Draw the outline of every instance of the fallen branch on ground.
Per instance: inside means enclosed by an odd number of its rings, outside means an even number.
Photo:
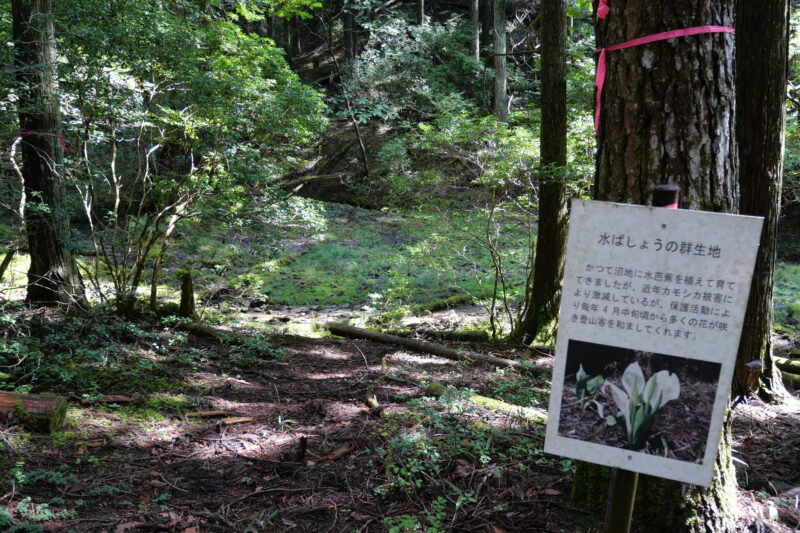
[[[211,411],[203,411],[187,413],[186,416],[192,418],[209,418],[214,417],[229,416],[232,414],[230,411],[222,410],[213,410]]]
[[[433,354],[454,360],[461,360],[473,362],[486,363],[503,368],[513,368],[523,372],[540,375],[551,371],[549,367],[526,364],[520,362],[480,353],[455,349],[444,345],[399,337],[340,323],[329,323],[324,326],[333,334],[351,338],[361,338],[389,344],[396,344],[418,352]]]

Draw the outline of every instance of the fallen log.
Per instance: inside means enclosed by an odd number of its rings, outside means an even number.
[[[546,424],[548,419],[547,413],[542,410],[530,407],[525,407],[508,403],[500,400],[476,394],[469,394],[465,400],[489,410],[506,414],[516,417],[525,419],[533,423],[540,424]],[[432,396],[442,396],[447,391],[446,387],[438,383],[431,383],[425,389],[425,393]]]
[[[207,411],[191,412],[186,414],[187,417],[192,418],[205,418],[222,417],[226,417],[232,415],[231,411],[223,410],[210,410],[212,411]]]
[[[56,395],[40,395],[22,394],[7,392],[0,392],[0,417],[7,420],[12,420],[30,430],[45,433],[52,433],[62,428],[66,417],[67,399]]]
[[[455,349],[444,345],[399,337],[371,330],[356,327],[341,323],[329,323],[324,325],[332,334],[352,338],[361,338],[389,344],[396,344],[418,352],[433,354],[454,360],[462,360],[472,362],[486,363],[503,368],[513,368],[523,372],[539,375],[550,372],[550,368],[542,366],[527,364],[516,361],[480,353]]]
[[[794,374],[800,374],[800,359],[790,359],[776,356],[774,359],[777,367],[783,371],[788,372]]]
[[[218,422],[218,425],[225,426],[255,422],[255,419],[251,417],[229,417],[223,419]]]
[[[791,386],[796,390],[800,391],[800,375],[783,371],[782,374],[782,378],[784,383]]]

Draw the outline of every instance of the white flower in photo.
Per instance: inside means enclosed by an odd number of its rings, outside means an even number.
[[[677,399],[680,394],[680,383],[676,375],[665,370],[660,371],[652,375],[649,380],[645,381],[644,375],[638,363],[634,362],[627,367],[622,376],[624,391],[612,383],[607,382],[611,392],[612,398],[623,415],[626,425],[628,442],[631,447],[635,449],[641,448],[658,410],[669,401]]]

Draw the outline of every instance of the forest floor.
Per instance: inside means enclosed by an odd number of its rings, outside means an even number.
[[[517,416],[494,412],[468,401],[474,393],[546,410],[548,383],[543,379],[456,362],[369,341],[278,335],[256,338],[263,348],[269,343],[269,358],[242,352],[243,343],[146,328],[126,345],[140,349],[129,353],[126,365],[169,380],[158,393],[141,391],[142,376],[127,388],[121,384],[103,393],[129,395],[109,405],[102,394],[85,394],[70,405],[67,429],[48,438],[11,428],[0,431],[10,478],[0,502],[17,523],[52,531],[136,533],[145,531],[208,532],[307,531],[345,532],[362,531],[476,531],[496,533],[518,531],[597,531],[599,515],[569,502],[573,462],[542,453],[544,427]],[[765,531],[796,531],[800,524],[797,497],[800,492],[800,399],[792,398],[773,406],[754,400],[736,407],[734,449],[741,482],[742,526],[760,522]],[[522,356],[513,346],[481,344],[469,347],[510,357]],[[145,368],[155,355],[179,354],[191,348],[191,357]],[[445,384],[447,393],[435,399],[425,392],[427,383]],[[194,418],[192,412],[225,411],[214,418]],[[778,520],[767,524],[770,505],[778,510]],[[551,360],[544,355],[530,361],[547,366]],[[379,406],[371,407],[364,401],[373,395]]]
[[[457,331],[488,340],[492,328],[487,318],[494,275],[492,252],[504,253],[510,299],[518,298],[525,275],[529,226],[510,218],[497,231],[480,215],[439,212],[391,213],[297,199],[294,213],[248,232],[230,234],[210,227],[184,236],[185,249],[175,246],[172,265],[199,256],[193,263],[203,316],[223,333],[211,338],[188,332],[180,320],[149,315],[131,323],[100,306],[86,316],[63,315],[59,310],[31,310],[17,302],[22,293],[10,282],[0,324],[0,355],[18,354],[13,383],[0,372],[1,388],[29,392],[52,391],[71,397],[65,429],[47,437],[12,425],[0,427],[0,531],[127,533],[170,530],[179,533],[301,531],[330,532],[592,532],[598,530],[603,512],[570,501],[574,462],[543,453],[544,426],[521,415],[493,411],[474,401],[476,394],[545,413],[550,381],[523,373],[456,362],[392,345],[329,337],[318,324],[343,320],[425,336]],[[800,400],[794,395],[773,406],[752,398],[734,410],[734,455],[738,473],[742,531],[788,532],[800,529]],[[796,353],[800,344],[800,267],[784,257],[776,278],[776,312],[782,353]],[[553,363],[546,353],[486,340],[456,346],[546,366]],[[496,301],[496,327],[503,326],[503,300]],[[15,263],[15,276],[24,280],[25,263]],[[176,288],[167,274],[162,296]]]

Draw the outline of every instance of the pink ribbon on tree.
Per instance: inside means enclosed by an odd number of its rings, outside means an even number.
[[[725,26],[699,26],[682,29],[658,33],[624,42],[616,45],[598,49],[599,55],[596,71],[596,77],[595,81],[596,91],[595,134],[597,134],[602,110],[602,96],[606,73],[606,55],[607,51],[612,51],[619,50],[670,39],[701,34],[718,33],[734,33],[734,28]],[[600,12],[600,8],[598,8],[598,17]]]
[[[608,5],[608,0],[600,0],[597,10],[597,17],[601,19],[605,19],[611,9]]]
[[[20,133],[21,136],[40,135],[45,136],[54,137],[58,138],[60,144],[63,150],[67,147],[63,136],[55,133],[25,130],[22,130]]]

